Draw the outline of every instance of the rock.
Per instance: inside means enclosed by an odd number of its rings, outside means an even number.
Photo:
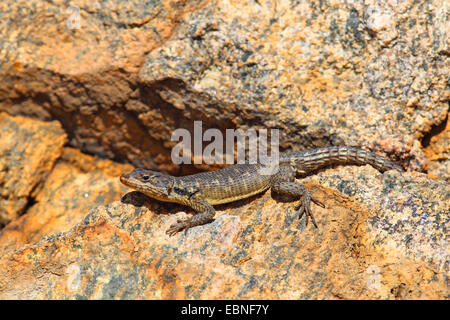
[[[393,259],[400,260],[406,258],[416,261],[426,261],[429,268],[441,272],[448,272],[448,263],[450,256],[450,248],[447,237],[447,231],[450,220],[450,185],[444,181],[434,180],[421,173],[412,172],[402,176],[398,173],[389,175],[377,173],[367,166],[369,170],[361,171],[355,166],[342,168],[337,173],[331,173],[331,170],[311,176],[311,180],[322,186],[336,189],[346,196],[365,205],[371,214],[364,226],[367,233],[364,245],[374,247],[377,251],[391,252],[387,254]],[[373,178],[367,179],[368,175]]]
[[[63,147],[66,141],[66,135],[58,122],[44,122],[19,116],[15,117],[11,117],[4,113],[0,113],[0,223],[0,227],[6,224],[26,211],[28,206],[33,203],[35,198],[41,189],[43,183],[50,172],[57,158],[61,155]]]
[[[6,252],[0,259],[0,299],[43,299],[299,299],[444,299],[449,295],[447,286],[449,249],[445,238],[449,223],[449,210],[450,190],[447,183],[434,181],[422,174],[413,176],[392,171],[382,174],[368,166],[363,168],[351,167],[327,170],[305,181],[316,197],[327,205],[325,210],[319,207],[312,208],[320,229],[304,225],[304,219],[298,220],[292,203],[285,203],[272,199],[269,191],[258,197],[219,207],[215,222],[169,237],[164,231],[179,218],[186,217],[184,213],[151,200],[140,205],[117,202],[95,208],[77,225],[70,230]]]
[[[172,34],[184,15],[204,5],[205,1],[189,0],[146,1],[136,0],[129,1],[113,0],[107,3],[75,1],[65,4],[58,2],[50,3],[37,0],[21,0],[17,1],[1,1],[0,41],[3,45],[0,49],[0,111],[30,116],[43,120],[58,119],[68,134],[70,145],[91,154],[112,158],[125,158],[137,165],[156,166],[153,161],[164,148],[159,146],[162,142],[157,138],[158,128],[154,130],[152,121],[158,120],[158,115],[150,122],[140,121],[139,112],[129,111],[124,106],[141,104],[144,98],[140,97],[140,86],[137,76],[147,53],[164,43]]]
[[[99,160],[92,156],[84,155],[77,150],[65,148],[61,157],[43,184],[42,190],[36,196],[33,205],[27,210],[25,214],[10,223],[0,231],[0,253],[18,247],[23,244],[36,242],[44,237],[69,230],[83,219],[89,210],[100,205],[105,205],[121,198],[128,189],[119,182],[118,175],[131,170],[132,166],[115,163],[109,160]]]
[[[0,112],[0,152],[0,224],[7,224],[0,232],[0,299],[448,299],[449,257],[448,233],[450,200],[448,142],[448,44],[444,1],[363,2],[268,1],[109,1],[107,6],[74,1],[69,8],[59,2],[22,1],[1,2],[0,43]],[[401,163],[409,172],[378,172],[369,166],[328,168],[304,179],[307,186],[327,208],[312,207],[319,229],[298,220],[294,203],[268,193],[218,207],[215,222],[169,237],[164,233],[172,223],[193,213],[183,207],[151,200],[136,192],[126,193],[117,176],[136,166],[178,174],[193,172],[205,167],[175,166],[171,161],[171,134],[180,127],[193,133],[194,120],[202,120],[203,129],[280,129],[280,150],[292,150],[331,145],[362,145]]]
[[[304,148],[331,144],[345,144],[363,145],[405,158],[410,158],[409,167],[415,170],[424,170],[428,161],[420,146],[420,141],[437,125],[445,123],[448,112],[449,95],[445,63],[448,44],[445,40],[443,8],[439,2],[417,3],[405,1],[398,5],[387,2],[369,6],[361,2],[324,4],[302,2],[295,5],[282,1],[264,1],[261,5],[251,2],[229,4],[228,0],[210,4],[186,17],[171,40],[150,53],[141,72],[141,79],[169,105],[170,111],[189,119],[202,119],[206,126],[217,127],[217,121],[224,126],[281,128],[281,148]]]
[[[428,175],[436,179],[440,178],[450,182],[450,122],[446,122],[439,126],[435,127],[434,134],[430,135],[423,141],[424,151],[427,156],[430,160],[428,168]]]
[[[445,10],[443,1],[361,2],[313,2],[265,1],[259,2],[199,1],[123,2],[109,1],[108,8],[79,3],[81,29],[67,28],[77,11],[57,4],[6,1],[2,2],[3,24],[23,20],[23,14],[30,23],[1,28],[0,39],[5,45],[0,50],[0,110],[59,120],[70,137],[70,145],[89,153],[116,159],[125,159],[135,165],[178,173],[188,171],[170,163],[171,133],[178,128],[192,129],[193,120],[202,120],[205,128],[281,128],[281,149],[286,150],[341,144],[362,145],[390,155],[416,171],[425,171],[429,167],[442,178],[448,179],[448,161],[428,159],[420,144],[448,119],[449,94],[446,61],[449,50],[446,38]]]

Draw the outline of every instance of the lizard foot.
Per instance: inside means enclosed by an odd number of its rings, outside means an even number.
[[[170,236],[172,236],[181,231],[185,230],[185,233],[191,226],[190,220],[177,220],[177,223],[171,225],[167,231],[165,232]]]
[[[311,221],[317,229],[318,227],[312,213],[310,206],[311,201],[325,209],[325,205],[321,202],[312,196],[309,192],[304,193],[299,203],[295,207],[299,214],[299,218],[300,220],[305,213],[306,213],[306,225],[308,225],[308,221],[311,217]]]

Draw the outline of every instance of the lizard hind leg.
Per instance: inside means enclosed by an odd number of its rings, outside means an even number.
[[[189,228],[197,226],[206,224],[214,221],[215,209],[207,202],[203,200],[196,200],[188,205],[193,208],[197,212],[192,218],[183,220],[178,220],[177,223],[171,225],[166,232],[170,237],[181,231],[185,230],[186,233]]]
[[[325,205],[317,199],[313,197],[308,189],[303,185],[299,183],[295,182],[291,182],[281,181],[282,182],[277,182],[272,186],[272,190],[277,193],[289,195],[295,197],[300,197],[299,203],[296,206],[296,210],[298,210],[299,216],[299,220],[304,214],[306,217],[306,225],[308,225],[309,217],[316,228],[317,228],[317,225],[311,210],[310,205],[311,201],[325,209]]]

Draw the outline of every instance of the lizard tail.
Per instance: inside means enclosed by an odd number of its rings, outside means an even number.
[[[362,165],[369,164],[381,172],[393,169],[400,171],[404,171],[402,167],[387,159],[372,152],[360,148],[343,146],[337,146],[333,147],[327,147],[288,153],[286,156],[285,160],[292,162],[294,162],[295,166],[303,171],[308,172],[327,166],[335,164],[353,164]]]

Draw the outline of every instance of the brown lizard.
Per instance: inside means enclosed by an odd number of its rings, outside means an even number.
[[[277,193],[289,195],[300,199],[296,207],[300,219],[305,213],[307,225],[309,216],[316,228],[317,225],[310,209],[310,201],[320,206],[325,207],[323,203],[313,197],[306,187],[295,181],[296,174],[307,174],[325,166],[337,164],[355,164],[360,165],[369,164],[382,172],[393,169],[403,171],[401,167],[390,161],[369,151],[358,148],[341,146],[343,147],[328,147],[280,154],[278,169],[270,174],[261,174],[262,164],[237,164],[220,170],[179,177],[169,175],[144,169],[137,169],[128,174],[124,174],[119,178],[123,184],[141,192],[150,197],[161,201],[179,203],[193,208],[197,213],[192,218],[185,220],[180,220],[167,230],[167,234],[173,235],[180,231],[212,222],[214,218],[215,212],[213,205],[223,204],[243,199],[262,192],[270,188]]]

